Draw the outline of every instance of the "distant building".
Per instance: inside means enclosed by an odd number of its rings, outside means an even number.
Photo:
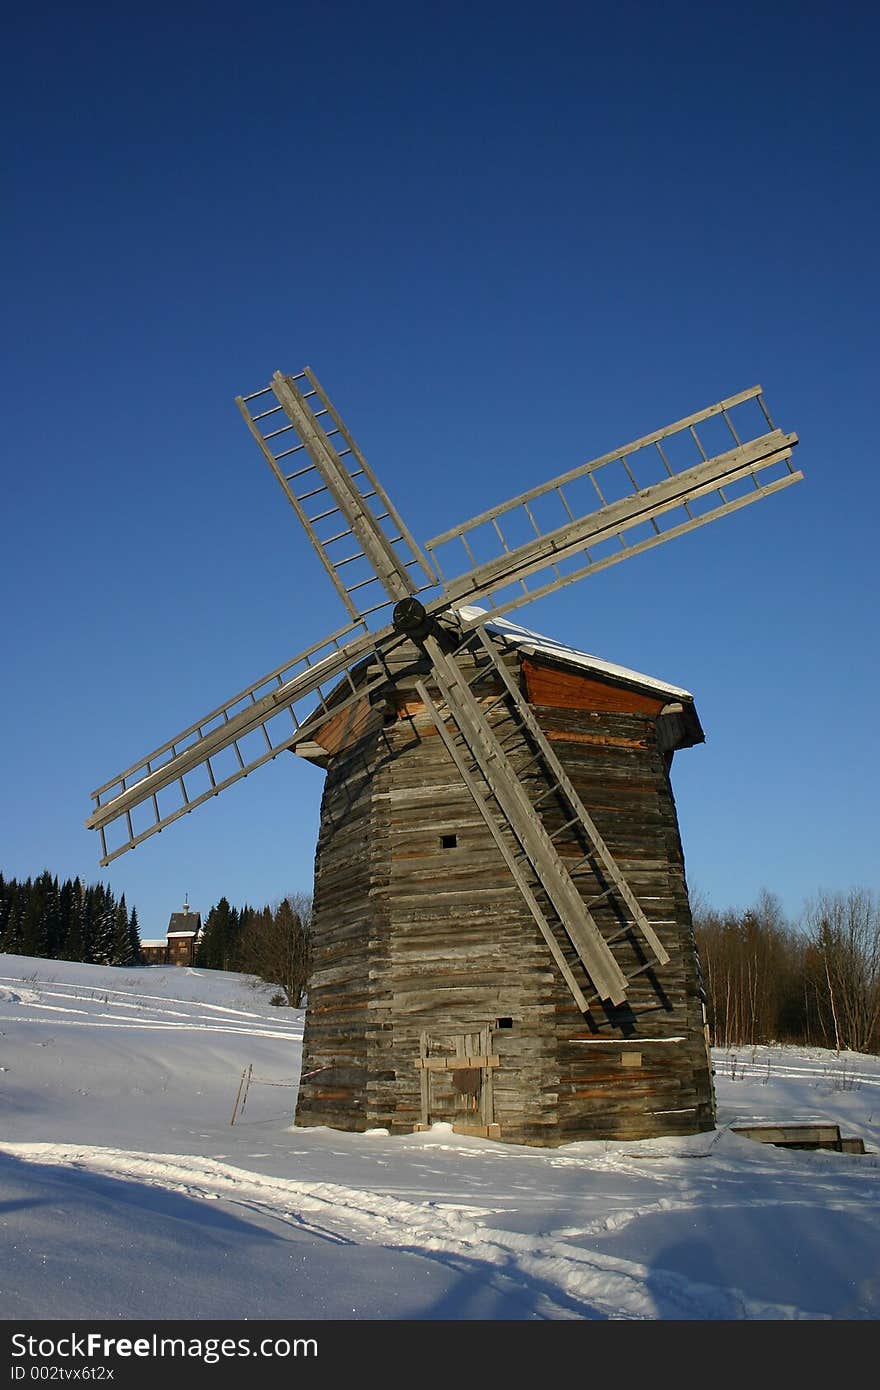
[[[146,963],[152,965],[167,965],[186,966],[194,964],[196,952],[202,932],[201,914],[193,911],[185,900],[183,910],[171,914],[165,939],[141,939],[141,953]]]

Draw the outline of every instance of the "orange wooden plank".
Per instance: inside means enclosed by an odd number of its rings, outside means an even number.
[[[665,703],[664,699],[571,671],[565,671],[538,663],[526,658],[522,663],[528,698],[533,705],[596,711],[659,714]]]

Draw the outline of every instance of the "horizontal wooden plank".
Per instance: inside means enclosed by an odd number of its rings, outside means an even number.
[[[502,1139],[502,1130],[500,1124],[479,1125],[456,1122],[453,1125],[453,1132],[460,1135],[496,1139]]]
[[[494,1055],[470,1056],[472,1055],[446,1057],[438,1056],[423,1058],[416,1058],[414,1063],[417,1069],[421,1068],[429,1070],[449,1070],[495,1068],[500,1066],[500,1056]]]

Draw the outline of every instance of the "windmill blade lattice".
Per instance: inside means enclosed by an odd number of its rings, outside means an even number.
[[[755,386],[584,464],[444,532],[425,544],[445,588],[446,601],[459,605],[481,602],[490,616],[509,612],[592,574],[763,499],[803,479],[790,460],[798,437],[774,427],[760,386]],[[463,553],[470,568],[451,580],[444,579],[440,559],[446,569]]]
[[[269,387],[236,400],[246,423],[310,539],[352,621],[365,625],[405,596],[437,585],[435,575],[390,499],[310,368],[292,377],[276,372]]]
[[[283,752],[322,721],[337,714],[388,680],[381,654],[401,641],[390,627],[378,637],[351,626],[301,652],[219,706],[91,793],[95,806],[85,825],[99,831],[102,847],[101,865],[106,865]],[[372,655],[379,661],[380,672],[357,685],[351,670]],[[140,807],[147,807],[146,817],[136,824],[132,816]]]

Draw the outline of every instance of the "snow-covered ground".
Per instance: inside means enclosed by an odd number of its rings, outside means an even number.
[[[302,1013],[270,1006],[271,990],[240,976],[172,968],[116,969],[0,955],[0,1300],[5,1318],[418,1319],[867,1319],[880,1313],[880,1058],[791,1048],[744,1049],[716,1055],[721,1128],[711,1135],[637,1143],[583,1143],[542,1151],[458,1136],[441,1126],[424,1135],[351,1134],[293,1127]],[[730,1133],[737,1120],[831,1118],[868,1145],[866,1156],[782,1151]],[[230,1124],[242,1072],[253,1066],[245,1110]]]

